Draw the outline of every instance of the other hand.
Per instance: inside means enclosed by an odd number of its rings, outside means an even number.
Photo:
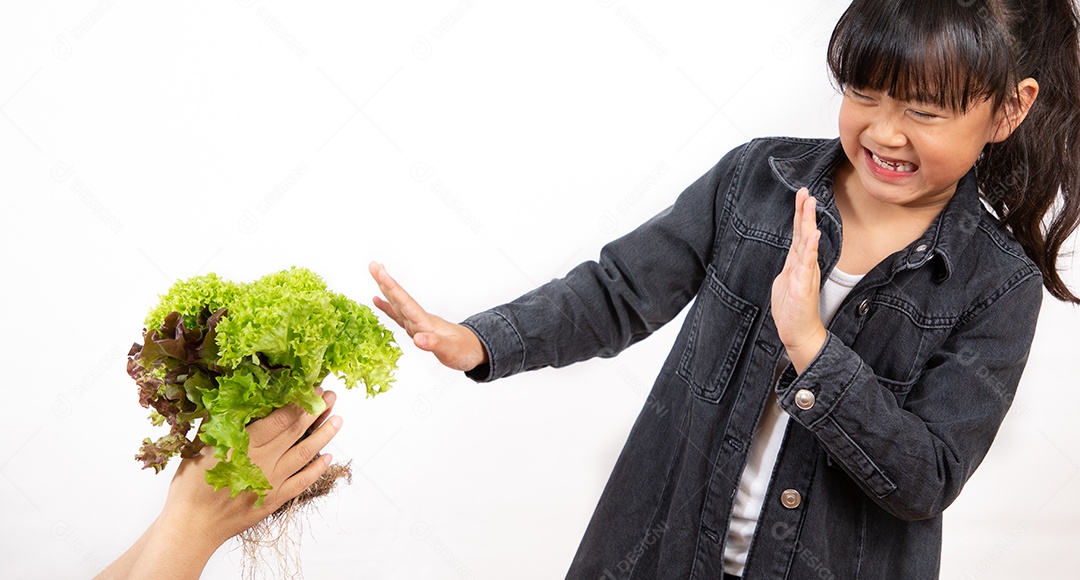
[[[233,499],[227,489],[216,491],[205,480],[205,471],[217,464],[212,447],[204,447],[198,456],[182,462],[170,485],[169,494],[162,517],[172,517],[173,512],[190,519],[198,515],[197,520],[212,524],[206,532],[225,541],[260,521],[315,482],[329,466],[332,457],[328,454],[311,461],[337,433],[341,426],[341,418],[336,416],[328,418],[337,395],[330,391],[322,394],[328,408],[318,417],[307,413],[299,406],[291,403],[252,423],[247,428],[249,439],[248,456],[264,473],[272,487],[267,493],[263,507],[254,510],[255,493],[246,492]],[[305,438],[300,440],[312,425],[319,425]]]
[[[433,353],[442,364],[454,370],[467,371],[487,362],[487,353],[475,333],[465,326],[447,321],[424,310],[389,274],[384,266],[372,261],[369,265],[369,271],[379,287],[385,299],[378,296],[374,297],[374,304],[406,331],[418,348]]]
[[[251,491],[232,498],[226,489],[215,491],[205,480],[205,471],[217,463],[212,447],[204,447],[198,456],[183,460],[171,482],[167,499],[160,515],[132,547],[97,576],[98,580],[127,579],[184,580],[197,579],[211,556],[225,541],[256,524],[317,481],[330,465],[331,455],[324,455],[311,460],[338,433],[342,418],[330,415],[336,396],[333,392],[322,393],[328,408],[318,417],[307,413],[297,405],[290,404],[247,426],[250,439],[248,453],[252,461],[261,468],[273,488],[267,492],[264,505],[257,509],[253,508],[256,497]]]
[[[816,226],[815,201],[806,188],[802,188],[796,194],[792,241],[783,269],[773,282],[771,298],[772,315],[780,338],[786,349],[794,367],[800,373],[810,364],[825,343],[827,332],[821,320],[819,310],[820,270],[817,262],[820,233]]]

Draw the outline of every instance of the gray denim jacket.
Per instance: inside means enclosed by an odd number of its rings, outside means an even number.
[[[773,381],[782,348],[770,311],[770,290],[790,246],[795,191],[805,185],[817,199],[822,281],[840,259],[841,219],[832,198],[832,177],[844,154],[838,141],[774,138],[753,141],[730,152],[664,211],[634,231],[604,247],[600,257],[519,298],[465,320],[487,349],[490,363],[467,373],[474,380],[487,381],[546,366],[560,367],[595,356],[611,357],[670,321],[694,298],[690,313],[615,466],[569,571],[568,578],[666,578],[719,579],[722,573],[723,546],[736,487],[770,387],[790,417],[744,573],[746,579],[929,579],[939,575],[942,515],[984,457],[1011,402],[1027,358],[1042,297],[1041,273],[980,201],[972,173],[963,178],[954,197],[921,238],[877,265],[851,292],[831,322],[827,341],[813,362],[798,377],[790,365]]]

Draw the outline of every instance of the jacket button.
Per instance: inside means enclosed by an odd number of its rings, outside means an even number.
[[[810,391],[806,389],[801,389],[796,392],[794,399],[796,406],[803,410],[809,410],[814,406],[816,399],[814,394]]]
[[[864,299],[858,306],[856,312],[858,316],[864,316],[869,311],[870,307],[870,303],[869,299]]]
[[[801,495],[796,489],[788,489],[783,491],[780,498],[783,506],[789,509],[796,509],[801,503]]]

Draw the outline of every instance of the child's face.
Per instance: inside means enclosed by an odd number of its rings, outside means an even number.
[[[845,89],[839,117],[839,127],[841,142],[847,158],[854,167],[864,192],[877,200],[888,204],[915,207],[945,204],[954,193],[958,182],[971,168],[986,144],[996,137],[993,106],[988,100],[974,103],[963,113],[915,102],[897,100],[880,91]]]

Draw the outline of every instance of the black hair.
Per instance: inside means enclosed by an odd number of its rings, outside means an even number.
[[[964,112],[972,105],[989,100],[996,114],[1017,98],[1017,83],[1026,78],[1036,79],[1040,91],[1026,118],[1004,142],[988,143],[974,166],[980,192],[1042,272],[1046,289],[1058,299],[1080,304],[1080,299],[1063,281],[1056,265],[1063,245],[1080,222],[1080,104],[1080,49],[1077,8],[1072,0],[854,0],[835,27],[828,50],[828,65],[834,81],[842,88],[880,90],[896,98]]]

